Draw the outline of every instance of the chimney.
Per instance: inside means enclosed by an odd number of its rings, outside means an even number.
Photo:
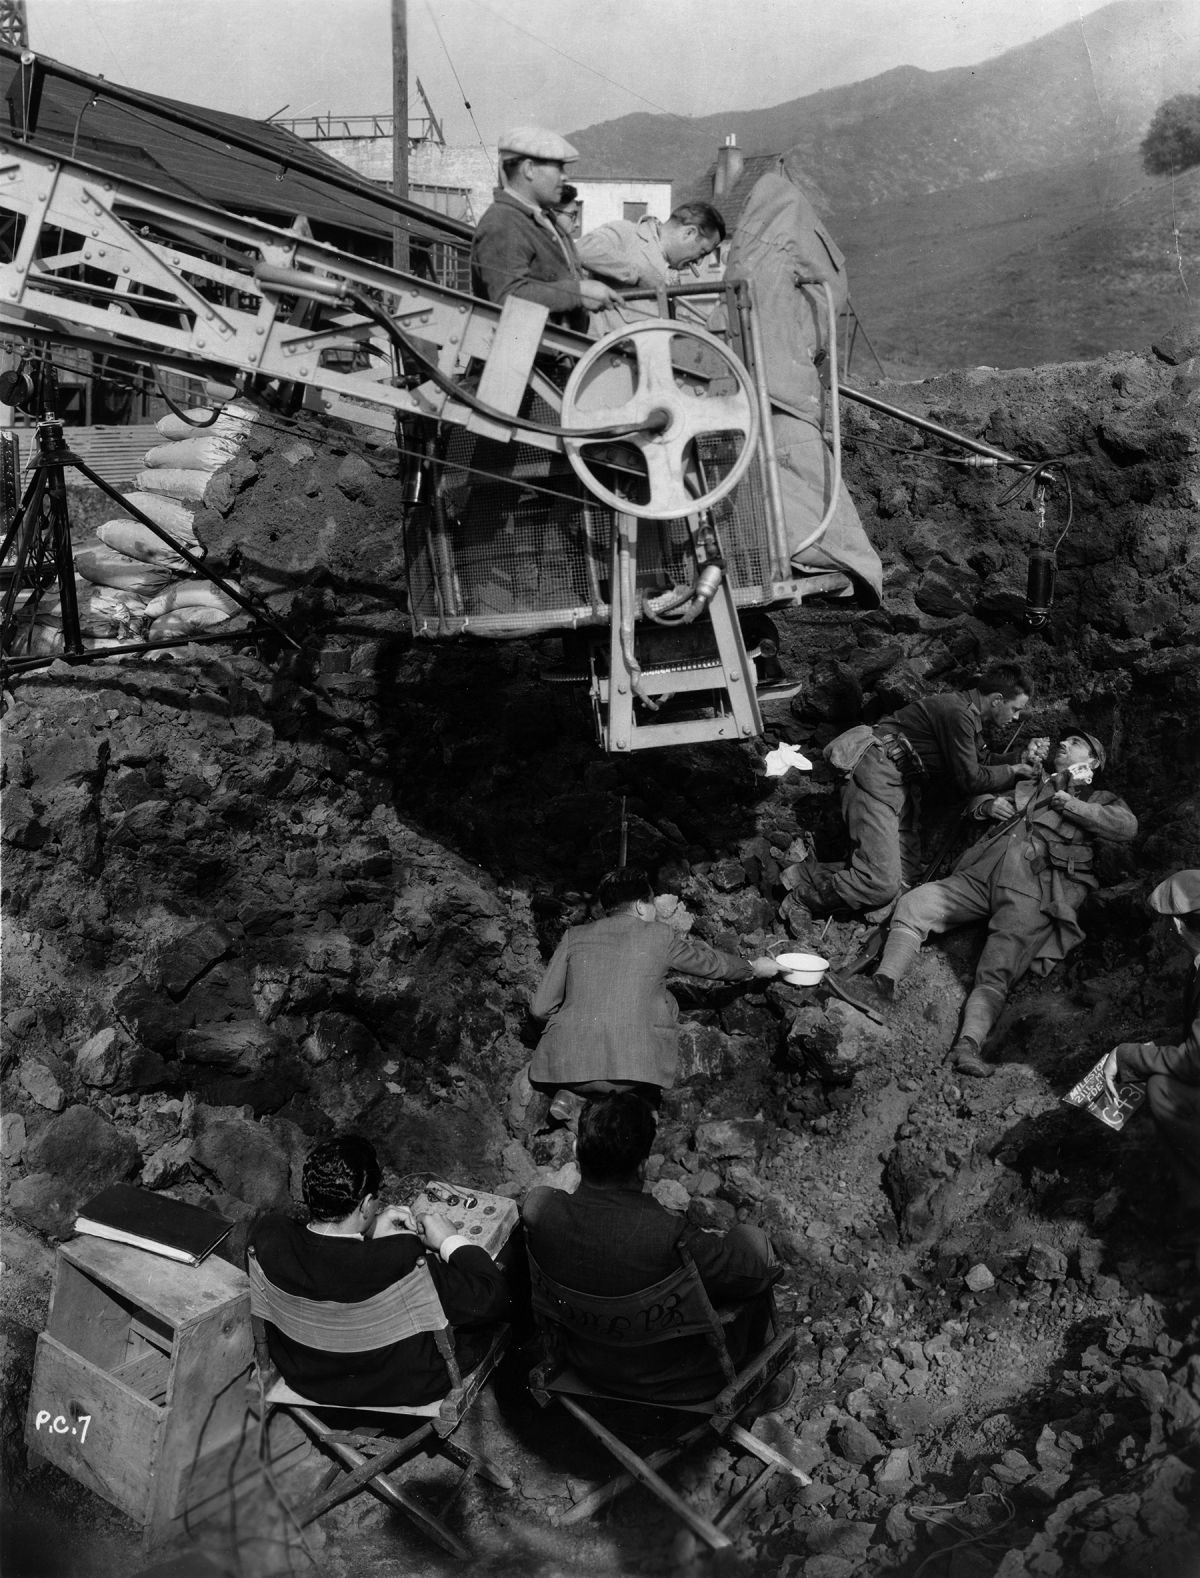
[[[733,189],[741,175],[744,168],[744,157],[737,145],[735,134],[728,134],[724,143],[718,150],[716,167],[713,183],[713,198],[714,202],[726,197]]]

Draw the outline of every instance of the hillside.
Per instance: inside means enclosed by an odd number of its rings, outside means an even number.
[[[1157,104],[1174,92],[1193,91],[1200,76],[1200,20],[1192,0],[1120,0],[1086,18],[973,67],[927,72],[904,66],[880,76],[762,110],[730,111],[692,119],[638,114],[568,133],[581,152],[580,175],[624,174],[636,169],[675,170],[677,192],[691,191],[701,184],[719,143],[731,132],[746,152],[801,148],[821,185],[837,196],[838,212],[856,211],[877,202],[948,190],[980,181],[1073,163],[1137,145]]]
[[[856,311],[890,375],[911,377],[962,365],[1025,366],[1094,357],[1112,350],[1144,348],[1171,324],[1195,311],[1200,229],[1200,169],[1174,180],[1146,176],[1135,153],[995,180],[946,192],[876,204],[834,221],[847,258]],[[878,374],[867,355],[855,358],[854,381]]]

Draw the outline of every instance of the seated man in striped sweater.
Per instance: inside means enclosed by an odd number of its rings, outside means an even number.
[[[304,1161],[302,1190],[308,1221],[281,1214],[270,1214],[255,1226],[251,1246],[267,1279],[283,1293],[345,1306],[375,1298],[406,1277],[425,1254],[443,1313],[452,1327],[457,1360],[463,1376],[476,1366],[489,1347],[493,1326],[508,1314],[511,1296],[504,1271],[484,1249],[453,1233],[447,1219],[430,1213],[416,1222],[406,1206],[382,1206],[379,1195],[383,1172],[373,1146],[360,1136],[344,1135],[319,1143]],[[416,1406],[441,1399],[450,1389],[449,1373],[431,1330],[422,1330],[371,1351],[328,1353],[293,1340],[267,1322],[270,1357],[289,1386],[313,1402],[353,1406]]]

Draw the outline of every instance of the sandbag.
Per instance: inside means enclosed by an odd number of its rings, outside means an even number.
[[[206,580],[191,579],[176,582],[145,605],[145,616],[153,620],[166,613],[185,608],[218,608],[231,615],[239,611],[241,606],[218,586]]]
[[[105,522],[97,528],[97,536],[106,546],[143,562],[168,566],[178,571],[187,571],[190,567],[187,560],[139,522],[124,518]],[[199,555],[199,546],[193,537],[181,536],[182,546]]]
[[[178,500],[203,501],[205,490],[213,475],[211,471],[199,469],[171,468],[147,468],[138,473],[134,483],[138,490],[156,494],[166,494]]]
[[[93,583],[77,577],[76,586],[76,599],[82,633],[100,636],[111,635],[134,636],[145,616],[146,598],[141,594]],[[62,627],[61,595],[56,594],[40,599],[34,616],[37,623]]]
[[[74,558],[78,574],[93,583],[152,596],[161,591],[172,579],[173,572],[168,568],[132,558],[102,543],[96,543],[76,549]]]
[[[124,496],[126,503],[146,516],[157,525],[185,542],[187,547],[195,540],[194,522],[196,510],[190,505],[162,494],[133,491]]]
[[[235,457],[241,447],[241,435],[206,432],[191,437],[158,445],[148,450],[143,458],[145,466],[152,469],[200,469],[211,473],[219,470]]]
[[[156,430],[166,440],[185,440],[207,436],[241,435],[247,431],[252,421],[253,413],[243,406],[229,405],[222,408],[219,414],[209,425],[197,426],[196,422],[208,424],[213,413],[211,408],[203,406],[191,408],[186,414],[190,421],[171,413],[166,414],[155,423]]]
[[[225,610],[211,607],[193,606],[173,610],[154,619],[149,626],[148,639],[153,640],[173,639],[190,634],[203,632],[219,626],[232,625],[233,621]]]
[[[28,643],[21,637],[11,655],[15,657],[26,656],[51,656],[65,652],[65,639],[61,625],[40,622],[32,627]],[[85,651],[96,651],[127,644],[125,638],[82,634],[81,641]]]

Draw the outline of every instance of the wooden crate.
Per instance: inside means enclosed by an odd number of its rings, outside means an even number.
[[[106,1240],[81,1236],[62,1246],[57,1257],[48,1326],[38,1340],[26,1428],[27,1446],[143,1525],[148,1549],[205,1520],[255,1468],[254,1441],[247,1431],[245,1384],[253,1362],[247,1277],[228,1263],[211,1258],[196,1268]]]

